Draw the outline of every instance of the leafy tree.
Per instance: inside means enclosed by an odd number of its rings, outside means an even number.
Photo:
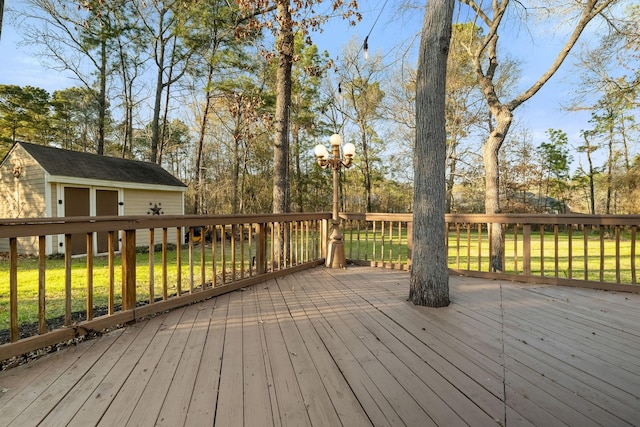
[[[196,101],[197,136],[194,173],[194,213],[201,213],[203,206],[201,197],[204,193],[203,164],[205,141],[211,119],[216,96],[226,96],[233,85],[229,76],[249,74],[256,70],[256,66],[244,49],[257,38],[257,33],[246,32],[245,38],[236,37],[237,30],[241,25],[241,17],[238,8],[229,7],[227,3],[219,0],[209,0],[191,9],[191,19],[183,26],[183,40],[195,49],[187,72],[190,79],[189,85]],[[203,92],[204,99],[199,99]]]
[[[542,168],[539,161],[540,157],[536,155],[536,150],[529,134],[525,129],[506,141],[501,154],[500,185],[501,204],[509,213],[523,213],[538,212],[537,205],[537,200],[534,200],[534,190],[541,186],[542,178]]]
[[[478,90],[477,78],[467,51],[479,43],[482,30],[472,23],[458,23],[452,25],[452,36],[447,63],[446,118],[447,140],[447,166],[446,211],[451,213],[453,206],[453,191],[457,176],[461,173],[460,159],[470,156],[469,150],[464,150],[462,144],[465,138],[470,134],[472,127],[477,126],[485,120],[486,112],[481,109],[482,94]]]
[[[83,85],[95,95],[98,107],[98,133],[94,148],[98,154],[103,154],[107,126],[109,118],[107,96],[107,80],[110,73],[109,60],[114,42],[120,33],[116,16],[125,0],[106,3],[96,0],[85,1],[81,5],[72,0],[26,0],[32,8],[23,10],[22,16],[25,22],[25,38],[28,43],[41,47],[41,55],[50,67],[59,70],[67,70],[73,73]]]
[[[97,101],[99,97],[94,91],[84,88],[75,87],[53,92],[51,103],[53,107],[52,124],[56,142],[60,143],[65,149],[94,152],[96,148],[95,141],[99,139],[101,125],[104,121],[100,117],[101,108]],[[108,126],[111,121],[106,121]]]
[[[601,169],[595,166],[594,163],[593,155],[597,150],[601,148],[599,145],[592,142],[593,132],[584,130],[581,133],[585,143],[576,148],[578,152],[585,153],[587,158],[587,167],[586,171],[582,166],[580,166],[578,175],[576,179],[586,178],[588,189],[588,198],[589,214],[596,215],[595,200],[595,178],[601,171]]]
[[[291,185],[292,203],[296,211],[303,212],[309,201],[309,186],[310,182],[308,178],[309,169],[316,169],[314,164],[308,162],[306,155],[312,148],[315,137],[318,131],[316,125],[319,113],[319,92],[321,80],[326,71],[325,65],[328,61],[328,53],[320,54],[316,45],[306,45],[302,33],[298,31],[295,35],[295,53],[298,59],[294,64],[292,70],[292,96],[290,116],[292,144],[291,159]]]
[[[140,92],[141,81],[145,70],[145,45],[139,42],[142,38],[142,29],[138,26],[133,2],[126,2],[118,8],[118,13],[114,16],[119,30],[119,36],[114,39],[112,72],[114,76],[113,81],[113,93],[112,100],[121,100],[116,107],[123,112],[124,116],[119,126],[120,134],[119,140],[120,157],[125,158],[131,156],[134,136],[134,126],[136,118],[136,111],[143,101]]]
[[[149,160],[153,162],[162,163],[163,148],[167,142],[161,138],[170,134],[160,127],[167,126],[170,122],[168,116],[172,85],[179,81],[185,74],[195,47],[182,41],[183,30],[190,18],[190,6],[182,1],[173,0],[161,1],[134,2],[137,19],[140,23],[139,42],[153,48],[148,51],[154,67],[152,117],[150,124],[151,128],[151,147]],[[164,109],[162,103],[164,99]]]
[[[275,0],[269,1],[243,0],[237,2],[247,16],[255,17],[256,25],[269,29],[276,40],[274,53],[265,53],[266,57],[273,58],[277,62],[276,85],[276,102],[274,120],[275,135],[274,141],[273,176],[273,213],[280,213],[290,211],[289,162],[290,145],[289,141],[291,96],[292,92],[292,66],[295,61],[294,38],[295,31],[301,31],[306,37],[309,31],[318,29],[328,18],[325,14],[316,14],[315,9],[320,0],[313,0],[302,2],[293,2],[289,0]],[[356,13],[357,7],[357,2],[351,1],[342,15],[346,20],[354,17],[359,20],[360,16]],[[343,9],[344,2],[340,0],[332,0],[331,7],[333,11]],[[261,24],[256,20],[262,18]],[[262,11],[258,15],[255,11]]]
[[[379,140],[375,129],[375,123],[382,117],[380,112],[384,95],[380,82],[383,68],[381,55],[376,55],[365,62],[360,59],[359,43],[351,42],[343,52],[343,66],[339,72],[341,80],[341,93],[347,103],[342,109],[343,114],[355,124],[357,135],[356,139],[359,153],[357,162],[362,170],[365,199],[364,211],[370,213],[373,209],[373,184],[375,173],[376,148],[374,143]]]
[[[566,192],[568,188],[568,182],[571,162],[572,158],[569,154],[568,139],[567,134],[560,130],[550,129],[546,132],[550,141],[541,143],[537,151],[541,161],[542,170],[544,178],[543,182],[544,188],[544,192],[540,192],[538,199],[544,203],[541,210],[546,211],[550,207],[560,213],[566,213]],[[547,205],[550,195],[556,198],[556,202],[553,202],[551,206]]]
[[[13,143],[19,140],[43,144],[47,144],[50,139],[49,125],[50,103],[50,95],[46,90],[30,86],[23,87],[15,85],[0,85],[0,141]]]

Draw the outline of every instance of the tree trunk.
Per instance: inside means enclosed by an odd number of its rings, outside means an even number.
[[[361,134],[362,156],[362,166],[364,182],[365,194],[365,198],[366,202],[365,211],[367,213],[371,212],[372,208],[371,181],[371,175],[369,157],[369,152],[366,129],[366,122],[360,122],[359,126]]]
[[[277,7],[280,29],[277,45],[278,55],[276,112],[275,113],[275,129],[276,133],[274,144],[273,213],[289,212],[289,112],[291,101],[291,77],[294,48],[294,39],[292,29],[291,13],[289,7],[289,0],[277,0]]]
[[[453,191],[455,183],[455,175],[457,172],[456,168],[457,166],[457,154],[454,148],[449,158],[449,175],[446,184],[446,190],[445,213],[451,213],[453,208]]]
[[[162,66],[158,68],[155,92],[153,115],[151,126],[152,130],[151,151],[151,156],[150,160],[152,163],[156,163],[158,159],[158,148],[160,137],[160,128],[159,124],[160,120],[161,100],[163,89],[163,71]],[[160,48],[164,51],[164,46]]]
[[[194,207],[193,212],[196,214],[202,214],[202,193],[203,189],[202,174],[202,157],[208,117],[211,106],[211,101],[212,93],[210,88],[213,77],[213,67],[209,62],[205,98],[205,104],[202,116],[196,150],[195,179],[196,188],[194,192]]]
[[[605,214],[607,215],[611,214],[611,204],[613,181],[613,168],[614,164],[613,160],[615,155],[613,146],[614,138],[613,129],[613,125],[609,122],[608,149],[607,171],[606,186],[606,193]]]
[[[496,121],[495,126],[483,147],[483,157],[486,181],[485,185],[486,189],[485,194],[485,213],[490,214],[495,214],[500,213],[499,198],[499,151],[512,122],[513,116],[510,110],[504,106],[495,110],[494,116]],[[502,262],[503,246],[503,236],[501,224],[497,223],[487,224],[491,236],[490,247],[491,258],[490,261],[490,271],[499,272],[503,270]]]
[[[455,0],[432,0],[427,3],[420,47],[416,89],[416,142],[414,164],[414,181],[413,248],[409,298],[414,304],[435,307],[449,306],[448,268],[445,235],[445,179],[446,157],[445,103],[446,69]]]
[[[294,151],[293,153],[294,169],[294,178],[296,185],[296,191],[295,196],[297,207],[297,212],[304,212],[304,196],[306,193],[306,185],[303,178],[300,155],[301,154],[300,143],[300,126],[295,123],[292,126],[292,135]]]
[[[102,155],[104,154],[105,131],[106,123],[106,111],[107,107],[106,96],[107,63],[106,40],[101,40],[101,49],[99,85],[100,85],[98,102],[99,108],[98,138],[97,145],[97,154]]]

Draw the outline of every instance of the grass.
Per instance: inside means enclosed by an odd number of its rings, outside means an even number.
[[[18,262],[18,325],[35,324],[38,320],[38,259],[34,257],[21,257]],[[65,312],[65,268],[63,259],[55,257],[46,260],[46,315],[48,320],[61,318]],[[87,287],[86,257],[77,257],[72,259],[71,274],[71,295],[73,319],[83,319],[86,311]],[[108,306],[109,286],[109,269],[107,256],[98,256],[93,259],[93,310],[102,310]],[[8,329],[10,325],[9,302],[9,261],[3,258],[0,262],[0,331]],[[137,288],[137,301],[148,302],[150,293],[149,266],[149,253],[138,253],[136,264]],[[177,294],[178,284],[177,250],[167,251],[167,295]],[[114,306],[120,306],[122,296],[121,257],[116,255],[114,265]],[[156,299],[163,296],[162,282],[161,253],[157,250],[154,255],[154,295]],[[189,251],[186,247],[181,252],[181,283],[182,292],[190,289]],[[201,270],[200,257],[200,246],[196,246],[193,251],[194,265],[194,283],[199,286]],[[213,276],[213,264],[210,246],[205,246],[205,275],[207,281],[211,281]],[[230,247],[228,241],[225,250],[227,280],[232,271]],[[217,251],[217,284],[221,284],[221,252],[218,244]],[[245,245],[245,271],[255,250]],[[236,248],[236,270],[241,271],[239,244]]]
[[[359,237],[355,229],[352,234],[348,229],[344,234],[346,254],[348,258],[383,262],[407,263],[407,231],[405,227],[399,232],[394,228],[392,238],[387,232],[384,238],[380,231],[366,233],[361,231]],[[603,264],[601,269],[599,233],[588,235],[587,270],[586,279],[600,282],[601,271],[605,282],[616,282],[619,273],[621,283],[632,284],[631,257],[632,242],[629,235],[621,235],[619,250],[619,270],[616,265],[616,246],[615,239],[605,237]],[[464,270],[489,271],[489,241],[486,232],[482,234],[479,245],[477,230],[471,231],[469,235],[469,245],[466,230],[460,230],[459,244],[455,231],[449,231],[449,267]],[[572,256],[569,260],[569,238],[567,232],[559,232],[558,237],[558,257],[557,276],[561,278],[569,278],[569,270],[573,279],[585,279],[585,271],[584,238],[581,232],[574,232],[572,238]],[[542,240],[540,232],[531,232],[531,274],[535,276],[556,276],[555,253],[555,239],[553,233],[545,232]],[[516,240],[510,229],[505,235],[504,260],[504,272],[523,274],[523,237],[520,229]],[[544,245],[544,253],[541,257],[541,249]],[[635,264],[640,267],[640,258]],[[637,258],[640,253],[636,247]]]

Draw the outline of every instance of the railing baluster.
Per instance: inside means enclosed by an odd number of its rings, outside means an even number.
[[[167,249],[168,241],[168,228],[164,227],[162,230],[162,283],[163,301],[166,301],[168,298],[168,247]],[[178,240],[178,244],[180,243]]]
[[[401,252],[402,244],[402,224],[399,220],[398,223],[398,263],[399,267],[398,268],[402,269],[403,264],[401,256],[402,250]]]
[[[365,261],[369,261],[369,222],[366,222],[365,225]],[[375,229],[374,232],[375,234]],[[375,248],[375,243],[374,246]]]
[[[616,272],[616,283],[620,283],[620,226],[616,224],[615,229],[615,250],[616,256],[615,254],[616,260],[615,258]]]
[[[556,278],[559,277],[559,259],[558,261],[559,253],[559,229],[557,224],[554,224],[554,261],[555,259],[554,266],[554,273]]]
[[[456,230],[456,268],[460,270],[460,225],[461,224],[457,223],[455,224]]]
[[[309,262],[310,258],[311,258],[310,249],[310,225],[309,221],[305,221],[304,225],[305,231],[305,262]]]
[[[599,228],[600,251],[600,271],[599,276],[600,282],[604,282],[605,257],[604,242],[604,232],[605,228],[604,225],[600,225]]]
[[[10,318],[10,341],[15,342],[19,340],[18,315],[18,277],[17,273],[18,269],[17,238],[13,237],[9,237],[9,257],[10,283],[10,302],[9,306]]]
[[[544,247],[545,229],[545,225],[541,223],[540,228],[540,275],[543,276],[545,275],[545,254]]]
[[[86,288],[86,320],[93,320],[93,232],[86,233],[86,281],[87,279]]]
[[[115,298],[115,255],[116,237],[117,235],[115,231],[112,230],[108,232],[108,261],[109,279],[108,288],[109,286],[108,294],[108,315],[114,314]]]
[[[194,261],[193,257],[194,243],[195,231],[194,227],[189,227],[188,236],[189,236],[188,249],[189,276],[189,293],[193,295],[194,289]],[[200,239],[202,239],[202,228],[200,234]]]
[[[38,239],[39,254],[38,277],[38,333],[43,334],[47,332],[46,319],[46,236],[39,236]]]
[[[374,262],[373,266],[377,265],[377,238],[376,221],[373,221],[373,248],[372,261]]]
[[[222,225],[221,228],[220,253],[221,251],[221,282],[223,286],[226,282],[226,252],[225,248],[226,244],[226,225]]]
[[[252,223],[248,223],[248,269],[249,277],[253,277],[253,270],[255,263],[255,253],[253,249],[254,242],[253,233],[254,227]],[[296,259],[298,255],[297,252],[297,245],[296,248]]]
[[[531,224],[523,224],[523,274],[527,276],[531,275]]]
[[[209,226],[203,226],[202,228],[200,246],[200,290],[205,290],[206,274],[206,261],[205,257],[206,235],[207,237]]]
[[[505,225],[501,224],[501,228],[502,254],[501,259],[503,272],[507,271],[506,266],[506,239],[507,229]]]
[[[589,271],[588,264],[589,255],[588,252],[588,235],[589,227],[590,226],[586,225],[583,228],[583,243],[584,265],[584,280],[588,280],[588,269]]]
[[[240,279],[244,279],[245,275],[244,276],[245,268],[245,256],[244,233],[244,224],[239,224],[239,229],[240,251]],[[292,242],[289,243],[292,244]]]
[[[122,270],[123,272],[123,287],[122,302],[123,310],[130,310],[135,308],[137,300],[136,293],[136,230],[125,230],[123,238]]]
[[[149,295],[149,304],[153,304],[155,299],[154,293],[155,281],[155,229],[151,228],[149,231],[149,246],[148,250],[149,258],[148,262],[149,274],[149,289],[148,287]]]
[[[573,278],[573,241],[572,243],[573,237],[573,225],[569,225],[567,226],[568,238],[568,278],[571,279]]]
[[[212,245],[211,243],[212,248],[211,252],[212,258],[212,288],[215,288],[217,285],[217,256],[216,251],[219,229],[217,225],[214,225],[212,229]]]
[[[514,274],[519,274],[518,265],[518,224],[514,224],[513,226],[514,242]]]
[[[471,270],[471,223],[467,221],[467,270]]]
[[[637,226],[632,224],[631,229],[631,266],[630,264],[631,272],[631,278],[632,276],[631,282],[633,285],[637,285],[636,268],[636,240]]]
[[[179,297],[182,293],[182,247],[181,243],[182,239],[182,234],[181,227],[177,227],[176,232],[177,243],[176,244],[176,269],[177,267],[176,276],[177,274],[176,281],[176,293]]]
[[[64,325],[67,326],[71,325],[72,321],[71,316],[72,279],[72,253],[71,234],[65,234],[65,245],[64,243],[65,251],[64,259],[65,267],[65,320]]]
[[[231,224],[231,236],[230,240],[231,254],[231,282],[236,281],[236,233],[237,231],[236,224]]]
[[[478,249],[478,271],[482,271],[482,224],[480,223],[478,224],[477,225],[477,229]],[[490,227],[489,226],[488,229],[488,233],[490,229]]]

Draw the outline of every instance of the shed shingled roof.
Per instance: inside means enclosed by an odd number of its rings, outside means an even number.
[[[50,175],[110,181],[139,183],[181,187],[187,186],[157,164],[147,162],[117,158],[50,147],[28,143],[18,142]]]

